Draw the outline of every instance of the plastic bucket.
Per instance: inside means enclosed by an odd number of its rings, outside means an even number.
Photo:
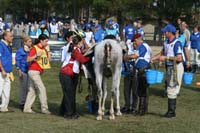
[[[189,73],[185,72],[183,75],[183,78],[184,84],[188,84],[186,85],[192,84],[193,77],[193,73]]]
[[[164,76],[164,72],[158,71],[157,72],[156,83],[162,83],[163,78]]]
[[[58,41],[63,41],[63,38],[58,38]]]
[[[157,80],[157,71],[152,69],[148,69],[145,71],[147,83],[151,84],[155,84]]]

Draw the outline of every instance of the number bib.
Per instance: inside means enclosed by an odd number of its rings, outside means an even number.
[[[37,60],[36,60],[39,65],[42,69],[50,69],[51,68],[49,59],[47,55],[47,53],[45,49],[41,49],[36,46],[33,46],[36,48],[36,52],[37,54],[40,50],[41,51],[44,53],[39,57],[37,57]]]

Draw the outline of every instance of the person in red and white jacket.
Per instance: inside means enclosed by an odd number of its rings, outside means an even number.
[[[67,45],[70,45],[67,51],[65,60],[65,64],[63,64],[60,70],[60,72],[59,77],[63,92],[63,98],[61,104],[60,110],[60,114],[65,118],[72,119],[78,119],[79,117],[79,116],[76,111],[76,87],[78,83],[78,77],[80,70],[80,64],[83,64],[89,61],[90,59],[90,57],[84,57],[81,51],[81,48],[83,44],[82,42],[82,38],[78,35],[77,35],[73,37],[72,41],[73,42]]]

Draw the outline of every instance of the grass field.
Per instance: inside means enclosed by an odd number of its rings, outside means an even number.
[[[48,100],[49,108],[53,115],[45,115],[40,113],[40,106],[38,98],[34,104],[33,109],[39,113],[35,114],[28,114],[22,113],[18,107],[18,80],[16,76],[15,80],[12,84],[11,95],[9,107],[15,111],[14,113],[0,113],[0,133],[69,133],[94,133],[98,132],[105,133],[146,133],[144,132],[153,133],[172,133],[176,132],[195,133],[200,132],[200,87],[196,87],[194,83],[198,80],[200,81],[199,75],[195,75],[195,78],[192,85],[189,86],[183,85],[181,89],[181,94],[177,100],[177,117],[173,119],[167,119],[162,117],[167,110],[167,98],[162,98],[163,88],[164,84],[151,85],[149,89],[149,113],[145,116],[134,116],[130,114],[121,116],[122,117],[116,117],[116,120],[111,121],[106,118],[101,121],[96,121],[96,115],[90,114],[87,111],[87,105],[85,99],[86,94],[87,96],[87,83],[84,79],[82,83],[83,88],[83,92],[81,94],[77,93],[77,109],[81,115],[80,119],[76,120],[67,120],[59,116],[58,115],[59,107],[62,97],[62,93],[60,84],[58,78],[58,74],[60,67],[60,63],[52,63],[52,70],[47,70],[42,77],[47,89]],[[123,97],[123,82],[121,82],[121,105],[122,107],[124,102]],[[109,95],[107,101],[107,110],[109,106]]]

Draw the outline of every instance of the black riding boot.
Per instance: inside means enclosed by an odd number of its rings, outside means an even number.
[[[139,115],[144,115],[145,113],[145,103],[146,97],[139,97],[139,112],[138,110]]]
[[[197,65],[195,64],[191,66],[192,71],[191,69],[191,71],[192,73],[196,73],[197,69]]]
[[[148,97],[145,97],[145,106],[144,104],[145,108],[145,113],[149,112],[148,111]]]
[[[175,110],[176,108],[176,99],[168,99],[168,110],[166,114],[165,113],[164,117],[169,118],[177,117],[176,116]]]

